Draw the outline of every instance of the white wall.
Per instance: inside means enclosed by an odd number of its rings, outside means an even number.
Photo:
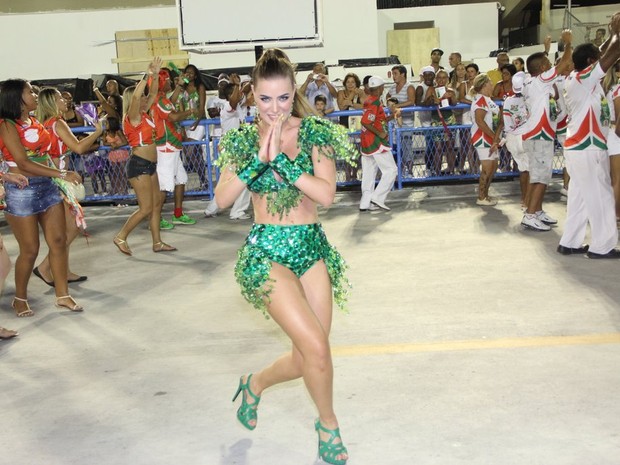
[[[470,61],[473,57],[488,56],[489,52],[498,48],[497,32],[498,28],[498,11],[495,3],[476,3],[476,4],[413,8],[405,9],[393,9],[381,10],[377,12],[379,25],[378,38],[380,50],[386,50],[386,31],[393,29],[393,24],[420,21],[435,21],[435,27],[440,28],[440,47],[445,53],[441,64],[447,66],[449,53],[453,51],[459,51],[464,61]],[[430,65],[430,49],[428,55]]]
[[[117,66],[110,61],[117,56],[114,39],[115,31],[169,28],[178,26],[176,7],[156,7],[158,8],[53,13],[0,15],[0,54],[1,61],[0,78],[21,77],[29,79],[81,77],[89,77],[93,74],[117,73]],[[328,64],[337,62],[338,58],[376,57],[385,55],[385,46],[380,51],[378,41],[376,0],[325,0],[324,5],[324,48],[292,49],[287,52],[293,61],[306,62],[326,60]],[[190,53],[190,62],[201,68],[221,68],[253,65],[254,52],[237,52],[233,53],[203,55]],[[212,21],[221,21],[225,19],[221,14],[205,20],[205,28]],[[20,47],[6,47],[13,39],[20,42]]]

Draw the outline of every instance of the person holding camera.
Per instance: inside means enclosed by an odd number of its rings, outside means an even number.
[[[299,90],[307,99],[312,104],[313,104],[317,95],[324,95],[327,101],[326,110],[333,109],[334,107],[334,100],[337,96],[337,91],[329,81],[325,65],[322,63],[316,63],[313,68],[312,72],[308,76],[306,80]]]

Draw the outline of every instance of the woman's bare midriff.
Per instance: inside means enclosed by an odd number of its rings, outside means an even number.
[[[157,162],[157,153],[155,144],[152,144],[148,146],[140,146],[131,148],[132,154],[136,155],[149,161],[154,163]]]
[[[266,196],[260,196],[256,193],[252,193],[252,199],[254,211],[254,222],[258,224],[296,225],[307,224],[313,224],[318,222],[318,214],[316,204],[306,196],[304,196],[299,206],[293,209],[287,214],[282,216],[269,214],[267,210],[267,200]]]

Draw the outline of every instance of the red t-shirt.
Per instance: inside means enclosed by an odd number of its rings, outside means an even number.
[[[376,153],[382,146],[390,148],[388,139],[382,139],[363,126],[364,124],[369,125],[380,131],[387,132],[386,127],[387,119],[379,96],[369,96],[364,103],[364,111],[361,122],[362,123],[361,138],[361,149],[363,153],[368,154]]]
[[[155,124],[151,118],[144,111],[141,115],[141,119],[137,126],[133,126],[129,120],[129,116],[126,116],[123,122],[123,131],[130,147],[138,147],[150,145],[154,143],[154,138]]]
[[[161,148],[165,151],[177,151],[182,149],[182,136],[179,124],[170,121],[169,116],[175,109],[173,104],[165,95],[159,94],[157,103],[153,108],[153,114],[156,131],[156,136],[155,141],[158,148]]]
[[[49,133],[41,123],[35,118],[31,116],[29,124],[21,120],[0,120],[0,122],[6,122],[14,125],[17,131],[21,142],[29,158],[38,158],[47,155],[51,142],[51,138]],[[14,162],[14,158],[6,146],[2,143],[0,147],[5,160],[8,162]]]
[[[44,127],[48,132],[50,136],[50,147],[48,152],[51,158],[58,158],[67,152],[68,148],[62,140],[58,134],[56,130],[56,124],[61,118],[60,116],[56,116],[50,118],[43,123]]]

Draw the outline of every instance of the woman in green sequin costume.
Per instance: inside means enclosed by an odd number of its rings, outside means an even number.
[[[257,408],[263,391],[271,386],[302,377],[319,413],[315,426],[319,436],[319,454],[324,461],[337,465],[346,464],[348,455],[340,437],[337,418],[333,408],[333,369],[329,340],[332,317],[332,299],[342,305],[348,284],[344,275],[346,265],[336,250],[330,246],[318,221],[317,204],[326,207],[332,204],[336,190],[335,156],[350,160],[357,156],[343,128],[314,116],[306,100],[296,91],[293,67],[283,51],[271,49],[264,52],[253,72],[253,91],[256,102],[259,123],[228,132],[221,142],[222,153],[218,162],[223,169],[215,194],[219,208],[229,207],[245,188],[251,189],[254,208],[255,224],[240,252],[235,274],[245,298],[274,319],[292,341],[292,350],[261,371],[241,377],[235,398],[242,392],[242,404],[237,413],[237,418],[246,428],[253,430],[257,423]]]

